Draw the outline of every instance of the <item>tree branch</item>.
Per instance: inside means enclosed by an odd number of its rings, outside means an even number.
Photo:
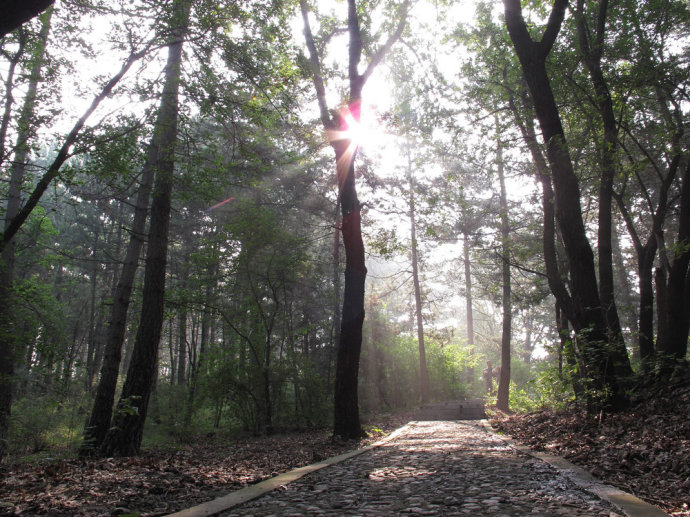
[[[8,225],[0,240],[0,253],[22,226],[36,206],[50,183],[58,174],[61,167],[70,155],[69,150],[75,142],[81,130],[90,116],[104,99],[109,96],[114,88],[135,62],[144,56],[150,49],[150,45],[141,51],[129,56],[118,73],[110,79],[93,101],[86,111],[75,124],[66,138],[55,159],[39,181],[25,204]]]
[[[410,8],[410,4],[409,0],[406,0],[400,8],[403,11],[395,30],[381,48],[375,53],[367,67],[361,78],[363,86],[371,75],[376,67],[383,59],[392,47],[396,41],[400,39],[405,28]]]
[[[566,8],[568,4],[568,0],[556,0],[554,4],[548,20],[547,25],[542,38],[539,44],[543,53],[542,55],[545,56],[549,53],[554,44],[564,19]]]
[[[325,129],[331,129],[334,124],[331,118],[327,104],[325,88],[318,53],[315,44],[308,17],[309,11],[305,0],[300,0],[300,8],[304,25],[304,31],[305,41],[308,49],[312,71],[312,79],[316,91],[320,114],[321,121]]]

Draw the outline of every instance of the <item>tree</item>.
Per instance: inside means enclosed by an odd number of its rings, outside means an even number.
[[[519,0],[504,0],[506,26],[518,57],[530,92],[535,112],[541,128],[553,182],[556,210],[570,270],[573,307],[572,321],[577,332],[583,335],[583,358],[587,373],[592,379],[597,401],[607,407],[620,408],[627,404],[627,399],[619,379],[630,374],[631,370],[625,348],[621,349],[621,343],[611,342],[598,291],[593,253],[586,235],[580,203],[580,188],[573,167],[559,113],[546,69],[546,60],[554,44],[561,27],[568,2],[564,0],[555,1],[540,41],[534,41],[527,28]]]
[[[415,304],[415,312],[417,327],[417,332],[419,356],[420,388],[422,403],[427,403],[430,398],[429,380],[426,361],[426,356],[424,336],[424,329],[422,308],[421,289],[419,275],[418,246],[416,233],[417,231],[415,197],[415,183],[412,168],[412,159],[408,148],[408,165],[409,209],[411,252],[412,273],[413,281]]]
[[[500,125],[496,116],[497,147],[496,156],[496,165],[499,182],[500,192],[499,198],[501,247],[501,274],[502,296],[501,302],[503,314],[502,319],[501,348],[501,366],[496,404],[497,408],[503,411],[509,411],[509,398],[511,371],[512,308],[511,291],[511,230],[509,217],[504,168],[503,151],[503,144],[500,139]]]
[[[0,460],[5,454],[8,429],[12,403],[15,368],[17,358],[16,339],[17,333],[12,312],[14,295],[13,288],[15,277],[16,248],[15,241],[10,241],[0,254],[0,297],[3,301],[0,305]],[[9,181],[6,210],[4,216],[4,226],[5,232],[20,211],[22,190],[25,180],[31,137],[35,130],[33,123],[37,92],[45,59],[45,49],[51,24],[52,9],[42,17],[33,60],[30,65],[30,77],[24,102],[18,121],[17,141]],[[5,94],[8,100],[5,119],[9,119],[11,105],[9,101],[12,97],[11,85],[8,81]],[[3,150],[7,129],[0,135]],[[4,155],[0,153],[0,164]]]
[[[328,136],[329,142],[335,153],[339,200],[342,214],[341,228],[346,258],[342,316],[337,356],[334,404],[334,435],[346,438],[360,438],[363,434],[359,416],[357,384],[364,317],[364,293],[366,274],[365,259],[361,228],[361,210],[355,184],[355,161],[358,146],[349,127],[361,120],[362,91],[367,80],[392,46],[400,37],[405,27],[409,4],[406,0],[400,8],[398,25],[387,40],[374,54],[363,73],[358,72],[363,46],[356,0],[348,0],[348,12],[347,33],[349,37],[349,56],[348,67],[349,89],[346,108],[334,114],[329,110],[321,67],[321,61],[310,26],[309,11],[306,0],[300,0],[300,7],[304,24],[304,34],[308,50],[312,76],[318,102],[321,121]]]
[[[113,423],[101,446],[101,453],[108,456],[125,456],[139,454],[149,400],[157,368],[158,350],[164,315],[164,298],[169,226],[179,107],[179,91],[182,66],[182,50],[189,23],[190,5],[189,0],[174,0],[169,27],[168,58],[165,70],[165,81],[161,98],[161,115],[158,128],[161,133],[160,147],[156,149],[157,159],[146,261],[141,318],[127,375]]]
[[[163,159],[167,157],[165,150],[174,145],[176,133],[170,131],[170,122],[177,114],[170,112],[177,107],[166,98],[171,95],[171,85],[165,84],[152,136],[147,151],[147,158],[142,168],[134,209],[134,217],[129,232],[130,238],[113,297],[113,301],[106,332],[104,358],[93,406],[89,420],[84,430],[84,441],[80,452],[83,456],[93,454],[100,448],[110,426],[120,366],[122,349],[126,331],[127,317],[134,282],[144,241],[150,196],[156,171],[163,166]],[[174,76],[166,76],[167,81],[174,81]]]

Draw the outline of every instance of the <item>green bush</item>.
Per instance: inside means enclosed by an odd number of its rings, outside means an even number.
[[[12,423],[8,443],[9,453],[18,456],[32,455],[55,449],[70,450],[76,447],[80,440],[86,417],[83,401],[66,401],[47,396],[40,397],[27,397],[19,400],[13,405],[12,414]]]

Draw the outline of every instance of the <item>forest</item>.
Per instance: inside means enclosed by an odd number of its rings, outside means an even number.
[[[379,415],[396,415],[428,403],[482,397],[500,413],[577,409],[588,415],[616,415],[663,392],[672,399],[689,385],[688,340],[690,325],[690,134],[690,7],[686,0],[359,0],[247,0],[228,2],[205,0],[7,0],[0,25],[0,462],[33,462],[48,458],[127,458],[164,444],[200,443],[212,436],[274,436],[298,430],[321,430],[346,441],[376,434]],[[690,444],[690,427],[681,421],[680,444]]]

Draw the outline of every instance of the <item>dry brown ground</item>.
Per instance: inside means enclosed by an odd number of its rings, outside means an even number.
[[[382,435],[376,432],[361,442],[333,442],[326,430],[226,441],[213,437],[205,437],[197,443],[174,450],[152,449],[136,458],[80,460],[55,460],[29,464],[3,465],[0,469],[0,515],[47,515],[96,516],[130,512],[149,516],[162,515],[209,500],[238,488],[375,441]],[[680,389],[658,394],[625,413],[598,418],[573,409],[559,412],[547,411],[511,416],[499,415],[491,421],[495,428],[527,445],[563,456],[587,469],[606,482],[635,494],[677,516],[690,516],[690,385]],[[380,417],[369,423],[385,432],[389,432],[407,422],[412,415],[404,414],[393,417]]]
[[[0,469],[0,515],[35,515],[104,516],[132,513],[148,516],[163,515],[207,501],[236,489],[274,476],[279,473],[309,464],[371,443],[410,420],[408,414],[378,418],[370,423],[379,431],[370,431],[370,436],[360,441],[332,441],[328,430],[299,432],[265,437],[254,437],[231,441],[205,436],[193,445],[183,446],[174,451],[158,449],[147,450],[139,457],[125,458],[52,460],[31,464],[3,465]]]
[[[491,422],[494,428],[523,444],[561,456],[581,466],[603,481],[636,495],[676,516],[690,516],[690,386],[654,393],[625,412],[601,417],[588,415],[584,412],[574,409],[556,412],[547,410],[528,414],[509,416],[499,414]]]

